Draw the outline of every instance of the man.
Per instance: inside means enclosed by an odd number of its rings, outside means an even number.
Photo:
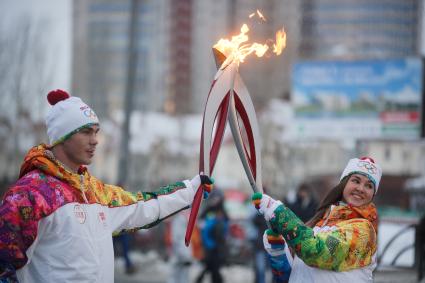
[[[165,218],[189,206],[199,185],[203,184],[208,192],[211,187],[211,181],[206,175],[199,175],[188,181],[179,182],[167,186],[154,193],[139,192],[135,193],[128,192],[119,187],[105,184],[90,174],[84,165],[90,164],[95,152],[100,123],[94,111],[79,98],[70,96],[61,89],[48,93],[48,100],[51,105],[46,120],[49,145],[42,144],[34,147],[30,150],[24,160],[17,183],[10,188],[0,205],[0,277],[3,282],[13,282],[15,273],[19,282],[114,282],[114,259],[111,233],[132,229],[149,228]]]
[[[314,196],[311,188],[309,184],[305,183],[301,183],[298,188],[295,201],[292,203],[288,203],[288,207],[305,223],[313,217],[315,213],[318,204]]]

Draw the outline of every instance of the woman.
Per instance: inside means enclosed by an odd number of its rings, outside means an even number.
[[[377,192],[382,174],[380,166],[371,158],[365,157],[351,159],[348,163],[340,178],[340,183],[327,194],[319,206],[315,215],[305,224],[289,209],[279,201],[260,193],[255,193],[252,199],[256,207],[270,224],[273,231],[266,231],[264,237],[265,247],[271,258],[275,279],[285,282],[289,277],[289,282],[373,282],[372,272],[376,266],[377,236],[377,211],[375,206],[372,202],[374,196]],[[286,251],[288,246],[291,252]],[[282,243],[284,238],[286,244]]]

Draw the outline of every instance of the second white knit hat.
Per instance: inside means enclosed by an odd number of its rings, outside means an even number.
[[[382,170],[380,166],[376,163],[375,163],[373,159],[369,157],[364,157],[360,158],[356,158],[350,159],[341,176],[340,180],[346,176],[350,175],[354,173],[359,173],[365,175],[374,183],[375,187],[375,194],[377,193],[379,185],[382,175]]]

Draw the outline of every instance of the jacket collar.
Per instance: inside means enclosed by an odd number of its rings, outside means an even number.
[[[84,187],[81,182],[84,179],[88,179],[90,176],[86,167],[82,166],[79,169],[78,173],[75,173],[68,169],[58,160],[54,156],[49,146],[45,144],[41,144],[30,149],[25,158],[20,170],[20,178],[29,172],[37,169],[48,175],[53,176],[62,181],[63,181],[80,190]]]
[[[357,207],[340,202],[335,205],[332,205],[327,211],[324,217],[315,225],[321,227],[327,225],[331,226],[336,224],[342,221],[357,218],[361,218],[366,219],[371,222],[377,232],[378,220],[378,216],[376,206],[372,203]]]

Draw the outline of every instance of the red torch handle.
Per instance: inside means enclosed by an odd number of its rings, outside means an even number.
[[[185,239],[185,246],[189,246],[190,241],[192,233],[194,228],[198,213],[201,202],[203,196],[203,192],[202,183],[198,188],[194,198],[190,215],[188,222],[188,225],[186,230]]]
[[[217,111],[218,114],[217,119],[217,127],[212,146],[210,150],[210,155],[209,162],[209,173],[212,174],[219,151],[223,137],[226,126],[227,117],[229,101],[229,96],[227,95],[223,100],[220,105],[219,109]],[[194,197],[188,224],[186,231],[185,238],[185,243],[187,247],[189,244],[196,221],[200,205],[202,201],[203,195],[203,189],[201,184],[198,189]],[[200,172],[203,172],[204,168],[204,164],[203,155],[204,150],[208,150],[203,147],[203,141],[204,137],[201,134],[200,160]]]

